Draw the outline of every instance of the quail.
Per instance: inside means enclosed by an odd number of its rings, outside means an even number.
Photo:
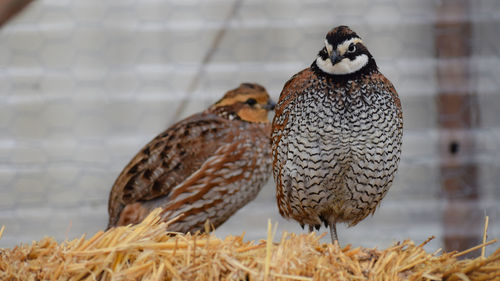
[[[319,229],[322,224],[330,228],[332,242],[338,241],[336,223],[346,223],[350,226],[354,226],[369,215],[373,214],[392,184],[400,160],[403,124],[401,104],[397,93],[391,82],[380,73],[374,59],[359,36],[347,26],[338,26],[327,33],[324,45],[309,68],[302,70],[285,83],[276,107],[272,127],[272,142],[273,174],[276,184],[276,195],[279,212],[283,217],[297,220],[302,226],[309,225],[310,232],[314,228]]]
[[[250,201],[254,199],[271,174],[272,166],[270,137],[271,127],[267,114],[276,106],[263,86],[252,83],[243,83],[237,88],[229,91],[217,102],[201,113],[195,114],[173,125],[144,146],[123,170],[116,180],[110,193],[108,206],[109,218],[108,228],[123,225],[140,223],[154,208],[162,208],[161,217],[163,221],[175,220],[167,226],[168,231],[188,233],[205,230],[206,220],[215,228],[224,223],[227,219]]]

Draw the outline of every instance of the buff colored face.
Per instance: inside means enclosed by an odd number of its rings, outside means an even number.
[[[338,75],[344,75],[354,73],[358,71],[368,64],[369,58],[367,54],[362,51],[366,49],[362,46],[362,40],[358,37],[353,37],[334,46],[327,40],[325,40],[325,44],[326,54],[317,58],[316,61],[317,66],[323,71],[329,74]]]
[[[243,120],[250,122],[269,122],[268,116],[268,112],[274,109],[274,102],[270,98],[268,94],[265,90],[257,88],[247,88],[241,85],[240,87],[231,92],[227,93],[225,97],[216,104],[217,107],[224,106],[230,106],[234,107],[238,116]]]

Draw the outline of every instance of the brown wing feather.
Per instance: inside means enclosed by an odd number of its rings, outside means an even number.
[[[108,209],[110,217],[108,227],[115,226],[125,205],[131,205],[140,201],[150,200],[168,195],[173,187],[179,184],[200,168],[203,163],[224,143],[231,128],[228,120],[209,113],[200,113],[192,116],[174,125],[148,143],[127,165],[116,180],[111,191],[108,205]]]
[[[303,94],[303,89],[308,89],[308,84],[317,79],[316,75],[310,68],[306,68],[293,76],[286,82],[280,95],[279,100],[275,108],[275,114],[272,125],[273,131],[271,136],[272,142],[273,171],[276,182],[277,189],[276,194],[280,214],[288,213],[291,212],[289,205],[285,204],[280,204],[280,198],[284,198],[283,191],[284,186],[281,180],[281,168],[284,163],[279,164],[278,153],[278,147],[283,136],[281,133],[285,128],[289,120],[288,115],[291,105],[299,95]],[[288,211],[284,209],[288,207]]]
[[[246,139],[238,139],[240,140],[225,144],[218,149],[212,157],[208,158],[206,162],[184,182],[175,188],[175,189],[169,197],[168,203],[162,202],[153,202],[146,204],[151,206],[147,206],[148,210],[158,206],[163,206],[162,218],[167,221],[181,215],[176,222],[169,226],[169,230],[174,231],[186,232],[190,231],[203,230],[203,226],[206,219],[204,216],[212,210],[217,211],[224,210],[227,204],[235,204],[230,200],[231,196],[227,187],[234,185],[233,191],[237,185],[244,177],[244,171],[253,167],[247,166],[252,164],[251,158],[246,161],[240,161],[247,148],[252,149],[245,146]],[[232,213],[225,211],[220,213],[220,216],[210,218],[212,224],[216,227],[223,223]],[[193,205],[196,202],[205,202],[197,207]],[[221,186],[226,187],[215,190],[216,186]],[[234,165],[239,162],[241,165]]]
[[[310,68],[306,68],[293,76],[293,77],[286,82],[280,95],[279,100],[275,108],[275,114],[272,125],[273,129],[273,132],[283,130],[286,125],[288,121],[288,113],[284,110],[291,107],[290,103],[291,103],[302,93],[301,89],[305,89],[310,82],[314,77],[310,76],[315,76],[314,72]],[[272,134],[273,151],[277,149],[277,145],[280,141],[281,135]],[[274,162],[277,160],[274,158]]]
[[[398,113],[398,117],[402,120],[403,115],[402,117],[401,102],[399,96],[395,88],[391,82],[381,73],[375,73],[377,74],[373,74],[373,78],[371,79],[377,79],[382,81],[382,83],[388,92],[390,92],[395,104],[399,110]],[[402,123],[402,121],[400,125],[401,125],[400,129],[402,129]]]
[[[172,191],[168,198],[149,201],[142,206],[147,212],[159,206],[163,208],[162,218],[165,222],[176,218],[177,220],[168,226],[168,231],[188,232],[203,231],[207,218],[215,228],[222,224],[234,213],[250,201],[254,199],[269,176],[271,163],[270,154],[270,145],[268,137],[270,129],[270,124],[246,124],[241,123],[240,126],[234,126],[233,139],[223,145],[194,173]]]

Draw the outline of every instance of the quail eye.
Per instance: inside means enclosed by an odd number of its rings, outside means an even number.
[[[355,52],[356,50],[356,46],[354,44],[350,44],[348,48],[348,52],[351,53]]]
[[[251,106],[255,105],[257,103],[256,99],[252,98],[248,98],[250,99],[247,99],[245,103]]]

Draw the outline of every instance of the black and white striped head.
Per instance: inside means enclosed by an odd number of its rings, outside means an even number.
[[[326,36],[325,42],[325,46],[318,54],[318,56],[313,64],[315,63],[319,70],[327,74],[334,75],[348,75],[358,73],[368,73],[377,68],[374,59],[368,50],[364,45],[360,37],[347,26],[338,26],[330,31]]]

